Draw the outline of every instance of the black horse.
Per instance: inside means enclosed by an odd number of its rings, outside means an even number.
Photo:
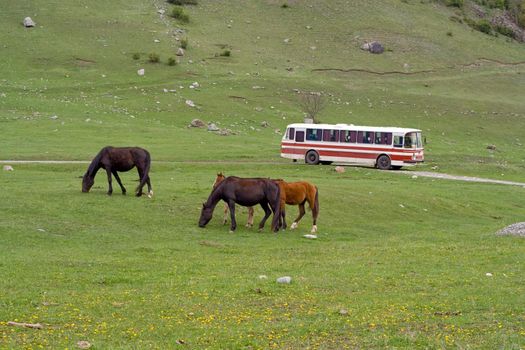
[[[236,229],[235,208],[236,203],[243,206],[253,206],[259,203],[265,212],[265,215],[259,225],[259,231],[263,228],[266,221],[273,211],[272,230],[276,233],[279,229],[280,205],[280,187],[270,179],[256,178],[241,178],[233,176],[229,176],[222,181],[218,186],[213,189],[206,203],[204,203],[199,221],[199,227],[205,227],[207,223],[211,220],[216,204],[221,200],[225,201],[229,206],[231,218],[231,224],[230,231],[232,232]]]
[[[121,188],[123,194],[126,194],[126,190],[122,184],[117,171],[124,172],[128,171],[136,166],[138,171],[140,183],[136,191],[136,196],[141,196],[143,187],[147,182],[148,190],[148,195],[152,195],[151,185],[149,175],[151,160],[149,152],[147,150],[137,147],[114,147],[108,146],[101,149],[92,161],[83,177],[82,186],[82,192],[88,192],[93,185],[95,176],[100,168],[106,169],[109,186],[107,194],[111,195],[113,191],[112,184],[112,173]]]

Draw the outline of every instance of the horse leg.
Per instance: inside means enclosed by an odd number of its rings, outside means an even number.
[[[246,227],[253,227],[254,217],[254,208],[252,207],[248,207],[248,217]]]
[[[139,185],[136,190],[136,196],[138,197],[142,196],[142,189],[144,184],[142,184],[143,174],[144,174],[143,170],[139,167],[137,165],[137,169],[139,176],[139,181],[140,181]]]
[[[260,204],[265,213],[265,214],[262,220],[259,225],[259,231],[263,231],[262,230],[264,227],[266,221],[271,214],[272,212],[267,202],[261,202]]]
[[[225,203],[224,206],[224,210],[223,225],[226,225],[228,220],[228,216],[229,212],[228,214],[229,208],[228,203]]]
[[[232,200],[228,202],[228,206],[230,211],[231,221],[230,232],[232,233],[234,232],[236,228],[235,211],[235,202]]]
[[[318,191],[317,187],[315,190],[316,190],[313,202],[309,201],[309,204],[312,211],[313,223],[312,230],[311,228],[311,233],[316,233],[317,231],[317,225],[316,223],[319,212],[318,192]]]
[[[112,173],[115,178],[117,181],[120,187],[121,187],[122,193],[124,195],[126,194],[126,190],[122,183],[120,178],[116,170],[112,170]]]
[[[301,204],[299,204],[299,214],[297,218],[294,221],[291,226],[291,229],[294,229],[298,227],[298,223],[305,214],[305,209],[304,202]]]
[[[107,175],[109,188],[107,193],[108,195],[112,195],[113,190],[112,185],[112,173],[110,167],[106,168]]]
[[[148,189],[148,197],[150,197],[150,199],[153,195],[152,187],[151,184],[149,176],[149,174],[146,180],[147,185]]]

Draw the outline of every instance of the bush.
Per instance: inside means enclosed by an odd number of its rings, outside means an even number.
[[[281,6],[281,8],[287,8],[290,6],[286,3],[283,3]]]
[[[226,57],[230,57],[231,55],[231,51],[229,50],[223,50],[220,54],[220,56]]]
[[[171,13],[171,17],[172,17],[184,23],[188,23],[189,21],[189,15],[188,15],[185,13],[183,8],[179,6],[175,6],[172,10]]]
[[[132,56],[133,59],[135,60],[139,60],[140,58],[140,54],[138,53],[134,53]]]
[[[464,0],[445,0],[445,2],[446,6],[462,8],[464,4]]]
[[[186,5],[197,5],[198,3],[198,1],[196,0],[167,0],[167,2],[172,4],[181,6]]]
[[[155,53],[150,53],[149,55],[149,59],[148,59],[150,63],[156,63],[160,62],[160,58],[159,54]]]
[[[452,37],[453,35],[454,34],[450,31],[449,30],[446,34],[447,36]]]
[[[174,66],[178,64],[177,60],[175,58],[171,57],[169,57],[168,60],[167,64],[170,66]]]
[[[495,26],[494,30],[498,33],[511,38],[515,38],[515,34],[512,29],[509,28],[504,26],[498,25],[496,26]]]
[[[188,45],[188,40],[184,38],[185,39],[181,39],[180,42],[180,47],[186,50]]]

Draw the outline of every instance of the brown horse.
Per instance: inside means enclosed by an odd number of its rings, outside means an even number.
[[[131,170],[135,165],[137,168],[140,182],[136,191],[136,196],[141,196],[144,185],[147,184],[149,198],[153,194],[150,181],[149,174],[151,159],[148,151],[138,147],[114,147],[108,146],[101,149],[92,161],[83,177],[82,186],[82,192],[88,192],[93,185],[95,176],[99,169],[102,168],[106,170],[109,187],[107,194],[111,195],[113,191],[112,184],[112,175],[114,176],[121,188],[122,194],[126,194],[126,190],[123,185],[118,175],[117,171],[124,172]]]
[[[316,223],[319,212],[318,190],[316,186],[306,181],[292,182],[289,183],[281,179],[272,180],[279,185],[281,192],[280,200],[281,216],[282,221],[280,226],[285,230],[287,226],[285,219],[286,214],[285,211],[285,204],[292,205],[299,205],[299,214],[292,224],[290,228],[293,229],[297,228],[299,222],[305,213],[305,204],[307,201],[312,212],[313,224],[311,231],[313,233],[317,232],[317,225]]]
[[[299,222],[305,214],[305,203],[307,201],[312,212],[313,220],[313,225],[311,231],[313,233],[317,232],[317,225],[316,223],[319,212],[318,191],[317,187],[309,182],[303,181],[288,183],[281,179],[276,179],[272,180],[280,186],[280,206],[281,216],[279,226],[283,229],[287,229],[285,205],[299,205],[299,215],[294,221],[291,226],[291,230],[297,228]],[[253,225],[254,215],[254,211],[253,207],[248,207],[248,220],[247,227],[251,227]],[[213,185],[214,189],[226,178],[221,171],[217,176]],[[224,225],[227,221],[228,209],[228,205],[225,203],[224,216]]]
[[[248,227],[253,227],[254,217],[254,208],[250,206],[251,207],[247,207],[248,209],[248,218],[247,222],[245,226]],[[222,172],[218,172],[215,181],[213,184],[213,189],[215,189],[225,178],[225,177]],[[228,220],[229,212],[229,207],[227,203],[224,203],[224,209],[223,224],[226,225]]]
[[[242,178],[231,176],[226,178],[213,189],[208,199],[203,205],[199,221],[199,227],[205,227],[212,217],[215,207],[220,200],[222,200],[228,203],[231,217],[231,222],[230,231],[232,232],[236,230],[235,207],[236,203],[240,205],[249,207],[258,204],[264,209],[265,215],[259,225],[259,230],[262,230],[266,221],[273,211],[274,215],[272,221],[272,230],[276,233],[279,229],[280,207],[280,188],[276,183],[268,179],[256,178]]]

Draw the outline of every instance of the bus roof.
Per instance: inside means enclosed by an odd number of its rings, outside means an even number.
[[[396,132],[400,133],[415,132],[421,132],[421,130],[412,128],[388,127],[366,126],[359,126],[351,124],[322,124],[300,123],[288,124],[287,128],[311,128],[309,129],[317,128],[326,129],[345,130],[349,129],[359,131],[366,131],[389,132]]]

